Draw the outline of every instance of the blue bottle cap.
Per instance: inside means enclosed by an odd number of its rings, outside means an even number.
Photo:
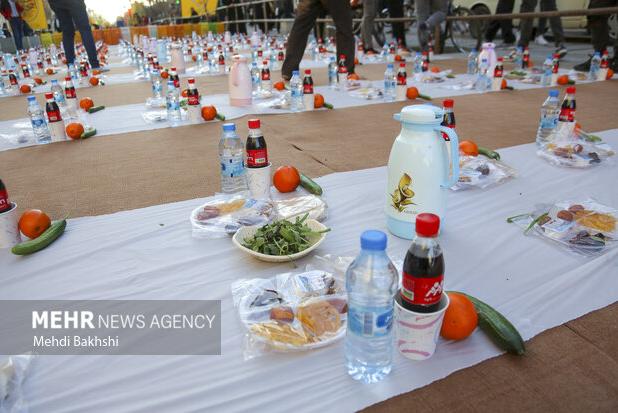
[[[28,96],[27,99],[28,102],[31,102],[36,101],[36,97],[34,96]]]
[[[299,70],[294,70],[292,73],[293,77],[295,75],[299,75]]]
[[[558,97],[559,95],[559,90],[553,89],[551,90],[549,90],[549,96],[552,97]]]
[[[387,66],[387,68],[392,69],[394,68],[392,67],[394,67],[392,63],[388,63]]]
[[[168,86],[169,88],[169,86],[174,87],[174,81],[172,80],[168,80],[167,84]]]
[[[385,233],[381,231],[377,230],[366,230],[361,235],[361,249],[366,250],[385,251],[387,244],[387,237]]]
[[[232,132],[236,130],[235,124],[233,123],[226,123],[222,125],[224,133],[225,132]]]

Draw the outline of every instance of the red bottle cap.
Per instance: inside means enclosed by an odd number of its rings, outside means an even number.
[[[311,70],[309,69],[307,69],[304,71],[305,75],[311,75]]]
[[[503,62],[504,60],[504,58],[502,57],[498,57],[498,59],[496,59],[500,62]]]
[[[576,92],[576,87],[574,86],[569,86],[568,88],[567,86],[566,93],[569,94],[575,94]]]
[[[402,64],[401,62],[399,66],[401,67],[405,67],[406,65],[406,64],[402,62]]]
[[[195,79],[193,78],[188,78],[188,83],[195,83]]]
[[[251,129],[259,129],[260,127],[260,120],[258,119],[249,119],[248,122],[248,127]]]
[[[342,60],[340,59],[345,59],[345,55],[341,54],[343,55],[340,55],[339,59]]]
[[[45,93],[45,98],[48,99],[53,99],[54,97],[53,98],[53,93]]]
[[[452,99],[445,99],[443,102],[443,107],[448,108],[453,108],[454,106],[454,100]]]
[[[432,237],[436,236],[439,230],[440,223],[440,219],[437,215],[430,213],[422,213],[417,215],[416,220],[416,232],[419,236],[428,237]]]
[[[267,65],[268,63],[267,59],[266,61],[265,59],[263,62],[263,65]]]
[[[70,75],[69,77],[68,75],[66,78],[65,76],[65,81],[70,81],[71,79]]]
[[[176,67],[171,67],[170,70],[172,71],[176,71]]]

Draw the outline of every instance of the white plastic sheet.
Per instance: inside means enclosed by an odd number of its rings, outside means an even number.
[[[188,213],[204,202],[204,198],[107,215],[69,220],[66,233],[50,247],[29,257],[18,257],[0,249],[0,299],[222,299],[222,356],[40,356],[24,388],[31,412],[124,411],[209,411],[242,412],[251,411],[294,412],[353,411],[427,384],[501,353],[479,330],[463,342],[440,341],[435,355],[425,362],[413,362],[395,354],[393,373],[382,382],[368,387],[345,376],[343,342],[304,354],[272,355],[245,362],[242,356],[242,329],[233,307],[229,285],[242,277],[268,277],[290,269],[285,265],[263,264],[235,249],[229,239],[199,240],[192,237]],[[587,195],[609,205],[618,206],[618,192],[611,189],[618,178],[618,168],[567,170],[553,167],[536,156],[533,143],[501,150],[502,159],[521,173],[517,178],[486,191],[448,192],[448,210],[440,238],[446,261],[445,288],[465,291],[496,307],[516,325],[525,339],[618,300],[618,248],[597,258],[583,258],[534,237],[525,237],[517,226],[506,223],[505,218],[531,209],[537,202]],[[315,254],[357,255],[361,231],[370,228],[386,230],[383,211],[387,170],[383,167],[329,175],[319,179],[329,206],[329,217],[324,223],[333,229]],[[388,252],[394,260],[403,258],[410,242],[390,236]],[[599,134],[611,144],[618,145],[618,129]]]

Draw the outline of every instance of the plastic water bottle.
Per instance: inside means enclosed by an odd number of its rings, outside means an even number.
[[[491,82],[488,74],[489,66],[488,60],[486,58],[482,58],[481,62],[479,66],[479,71],[475,86],[477,90],[482,91],[486,90],[490,86]]]
[[[398,284],[398,272],[386,253],[387,237],[385,233],[374,229],[361,233],[361,252],[347,269],[346,276],[346,287],[348,299],[348,307],[347,328],[345,344],[346,366],[348,373],[352,378],[368,383],[378,382],[390,373],[392,362],[392,335],[394,300]]]
[[[416,52],[414,59],[413,63],[414,61],[413,72],[416,74],[421,74],[422,72],[423,60],[422,55],[420,52]]]
[[[258,92],[260,90],[261,80],[261,75],[260,70],[257,65],[257,62],[254,60],[251,65],[252,90],[254,94]]]
[[[538,146],[542,146],[548,142],[550,137],[554,132],[558,124],[560,111],[560,103],[558,99],[559,91],[555,89],[549,91],[548,97],[542,105],[541,108],[541,113],[539,127],[537,133],[536,142]]]
[[[178,89],[174,86],[174,82],[172,80],[168,80],[167,87],[166,103],[167,115],[168,120],[174,125],[181,120],[180,104],[179,93]]]
[[[601,57],[599,52],[595,52],[591,60],[589,73],[588,76],[588,80],[594,81],[598,80],[601,62]]]
[[[329,86],[332,88],[336,88],[337,86],[337,76],[338,68],[335,57],[331,56],[329,60],[328,71]]]
[[[6,93],[4,77],[4,74],[0,74],[0,95],[4,95]]]
[[[74,64],[69,64],[68,67],[68,73],[72,80],[77,80],[79,79],[78,72]]]
[[[389,63],[385,72],[384,77],[384,101],[391,101],[395,99],[396,76],[395,75],[393,64]]]
[[[551,86],[552,75],[553,63],[552,55],[550,53],[545,60],[543,64],[543,72],[541,78],[541,85],[544,86]]]
[[[468,56],[467,65],[467,74],[474,75],[477,73],[478,63],[477,58],[478,60],[478,54],[477,49],[473,48]]]
[[[521,47],[517,47],[515,53],[513,61],[515,68],[519,70],[522,66],[523,58],[523,48]]]
[[[158,70],[159,69],[152,69],[151,82],[152,91],[154,99],[158,99],[162,98],[162,87],[160,74]]]
[[[292,76],[290,80],[291,98],[291,110],[294,112],[298,112],[304,110],[303,97],[303,85],[298,70],[294,70]]]
[[[51,134],[46,121],[43,109],[42,109],[37,101],[35,96],[28,96],[27,100],[28,104],[28,112],[31,122],[35,138],[39,143],[47,143],[51,142]]]
[[[223,133],[219,143],[219,156],[221,168],[221,191],[224,193],[233,193],[241,191],[248,190],[246,171],[243,157],[244,151],[244,147],[239,137],[236,132],[235,123],[225,123],[223,126]]]

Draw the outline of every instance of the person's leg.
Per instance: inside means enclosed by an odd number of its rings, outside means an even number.
[[[528,47],[530,39],[532,35],[533,23],[533,19],[528,18],[526,19],[520,19],[520,39],[518,43],[519,47]],[[537,0],[522,0],[520,9],[520,13],[534,12],[537,4]]]
[[[23,22],[21,18],[17,17],[10,17],[10,25],[13,33],[13,37],[16,47],[17,51],[23,50]]]
[[[448,5],[448,0],[430,0],[431,8],[431,15],[427,18],[426,23],[431,34],[433,32],[434,28],[438,25],[442,23],[446,18],[447,9]]]
[[[499,29],[501,30],[504,43],[513,43],[515,39],[512,28],[512,20],[508,19],[504,20],[495,20],[491,21],[486,30],[485,35],[485,41],[493,41]],[[513,12],[514,4],[514,0],[499,0],[497,5],[495,14],[508,14]]]
[[[608,15],[592,15],[588,17],[588,27],[591,32],[591,38],[594,51],[602,53],[607,47],[609,43],[609,38]],[[590,9],[597,8],[610,7],[616,4],[616,0],[591,0],[589,6]]]
[[[421,51],[425,51],[427,49],[429,34],[429,29],[426,21],[431,13],[431,4],[430,0],[421,0],[415,2],[415,8],[417,20],[417,24],[418,28],[417,30],[419,43]]]
[[[62,32],[62,41],[65,53],[65,57],[68,64],[73,64],[75,59],[74,41],[75,29],[73,21],[71,15],[70,11],[64,8],[56,7],[54,11],[55,11],[56,16],[59,21]]]
[[[400,22],[391,24],[392,30],[392,34],[395,41],[401,40],[402,44],[405,48],[407,44],[406,39],[406,35],[405,26],[403,22]],[[389,10],[390,17],[403,17],[403,0],[387,0],[387,6]]]
[[[95,45],[84,0],[75,0],[70,10],[71,15],[76,28],[80,32],[83,44],[85,48],[92,68],[100,68]]]
[[[288,81],[291,77],[293,70],[298,70],[300,62],[302,59],[306,46],[308,34],[312,29],[319,14],[323,9],[319,0],[301,0],[297,7],[296,16],[288,38],[285,59],[282,68],[282,77]],[[353,49],[351,55],[353,57]]]
[[[373,49],[373,39],[374,21],[377,11],[377,0],[363,0],[363,15],[361,27],[361,37],[364,44],[365,50],[369,49]]]
[[[348,73],[354,73],[355,63],[354,65],[355,47],[355,42],[352,25],[352,11],[349,1],[333,0],[325,0],[325,5],[335,24],[336,30],[336,38],[337,56],[344,55],[346,56],[346,64]]]
[[[556,47],[563,47],[564,41],[564,33],[560,17],[550,17],[549,20],[550,26],[553,34]],[[556,0],[541,0],[540,5],[540,11],[553,11],[557,10]]]

